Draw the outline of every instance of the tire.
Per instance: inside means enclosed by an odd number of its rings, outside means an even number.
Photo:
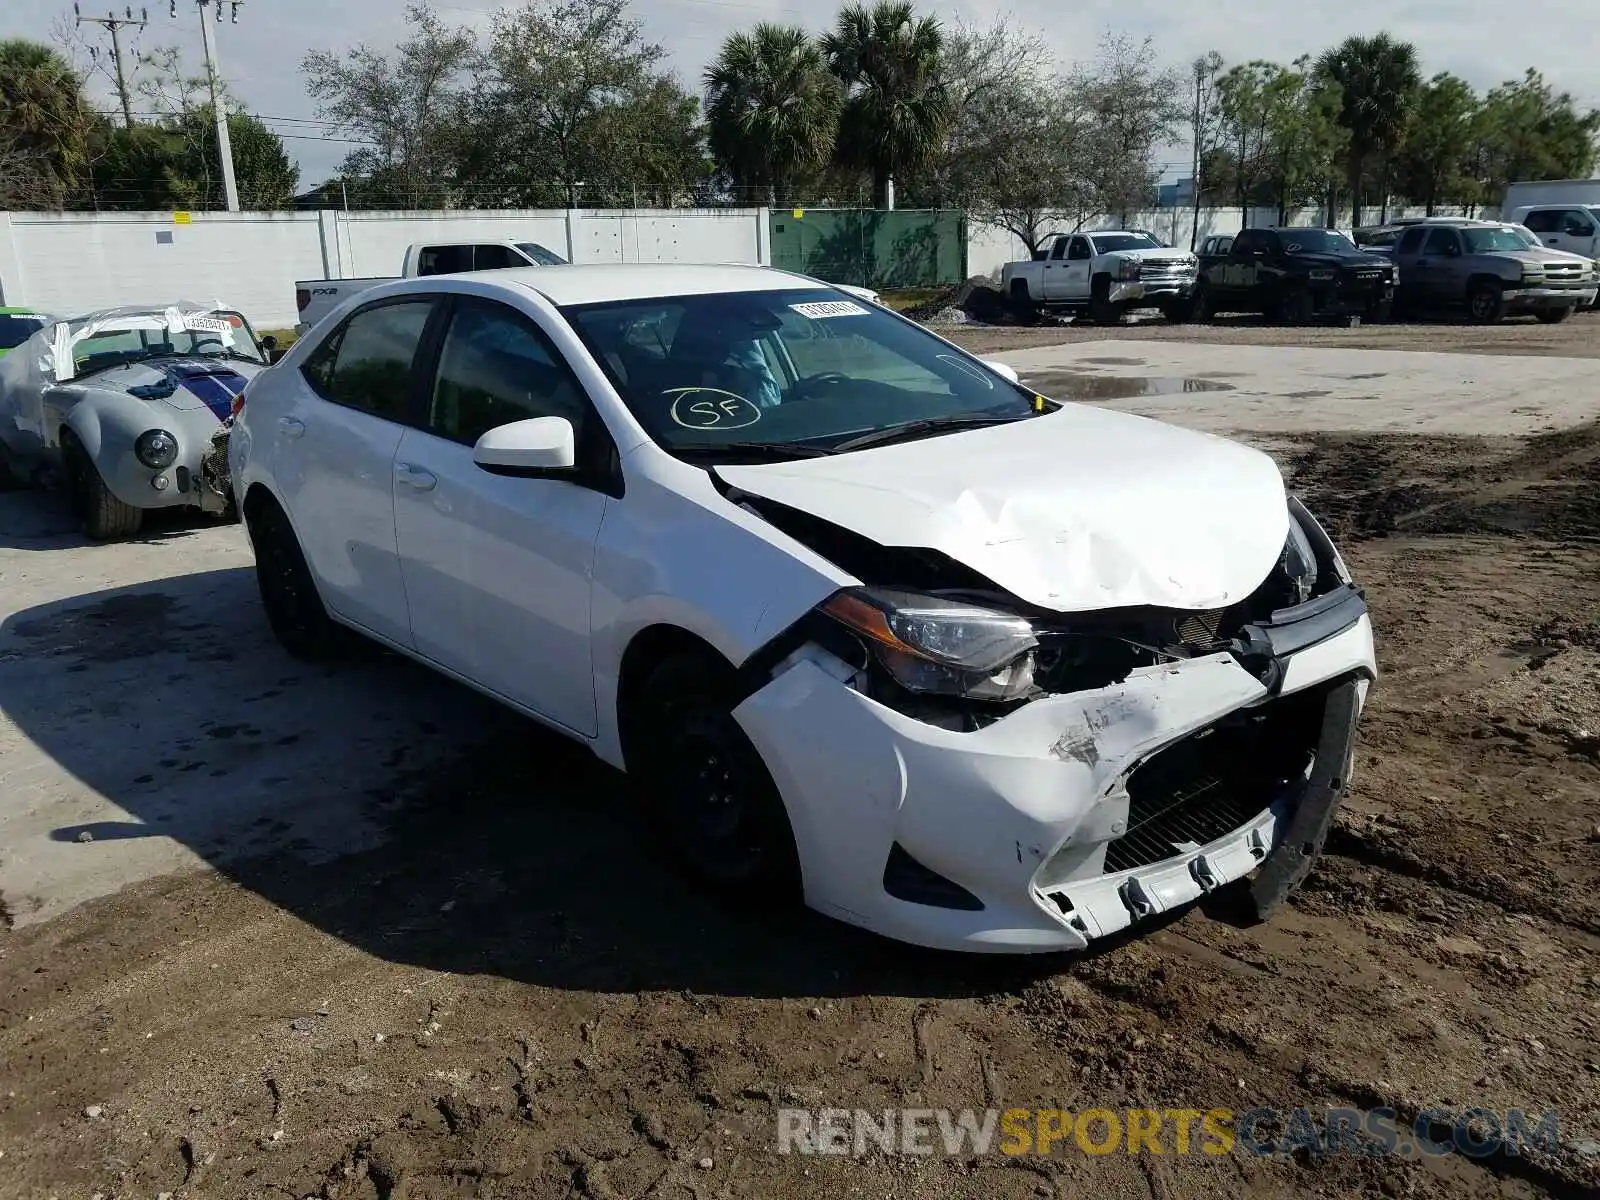
[[[1111,280],[1105,276],[1098,276],[1092,281],[1088,315],[1095,325],[1114,326],[1120,324],[1124,315],[1124,306],[1111,302],[1109,295]]]
[[[1171,324],[1183,324],[1193,320],[1196,313],[1196,303],[1191,297],[1180,300],[1172,301],[1163,305],[1160,310],[1164,319]]]
[[[1287,326],[1302,326],[1308,324],[1315,315],[1315,301],[1309,289],[1302,287],[1293,287],[1286,291],[1273,307],[1275,319]]]
[[[1037,317],[1037,307],[1028,290],[1028,286],[1025,280],[1013,280],[1008,298],[1008,308],[1013,318],[1022,323],[1032,323]]]
[[[1496,280],[1474,282],[1467,291],[1467,309],[1470,321],[1475,324],[1492,324],[1500,322],[1505,317],[1507,305],[1503,293],[1503,285]]]
[[[679,653],[662,660],[647,674],[629,723],[628,772],[643,784],[657,830],[682,868],[701,886],[745,902],[789,904],[800,898],[800,870],[793,835],[781,797],[760,756],[731,713],[736,701],[731,670],[702,656]]]
[[[1535,311],[1536,319],[1542,323],[1549,324],[1557,324],[1566,320],[1571,316],[1574,309],[1568,305],[1554,308],[1543,308]]]
[[[1394,314],[1394,306],[1392,301],[1377,301],[1367,307],[1363,314],[1363,322],[1382,323],[1390,321]]]
[[[289,521],[275,502],[268,500],[253,508],[246,524],[255,553],[258,588],[269,623],[278,640],[292,657],[306,661],[321,661],[342,657],[349,651],[355,636],[328,616]]]
[[[132,536],[141,528],[143,511],[123,502],[111,492],[94,462],[80,444],[73,440],[63,446],[63,459],[70,502],[86,536],[95,541],[108,541]]]
[[[1201,322],[1210,322],[1214,320],[1216,315],[1215,300],[1209,288],[1203,283],[1198,283],[1193,293],[1190,303],[1193,320]]]

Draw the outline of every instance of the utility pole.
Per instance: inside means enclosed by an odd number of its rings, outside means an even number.
[[[133,19],[131,7],[126,7],[124,18],[118,18],[110,11],[106,17],[83,17],[78,3],[73,4],[77,26],[86,23],[101,25],[110,31],[114,64],[115,81],[126,127],[131,128],[133,124],[130,98],[125,77],[119,32],[125,25],[143,29],[148,23],[147,9],[141,9],[141,18]],[[98,50],[91,47],[91,55],[97,57]]]
[[[214,33],[207,19],[208,8],[213,12],[215,21],[221,23],[224,3],[231,8],[231,23],[237,24],[242,0],[195,0],[201,19],[201,29],[214,116],[227,208],[231,213],[240,211],[227,117],[223,102],[221,78],[218,66]],[[175,19],[178,14],[178,0],[170,0],[170,15]]]

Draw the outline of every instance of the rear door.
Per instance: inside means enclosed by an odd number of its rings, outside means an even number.
[[[273,477],[326,605],[338,614],[400,645],[411,645],[410,623],[396,542],[392,476],[395,453],[418,404],[417,360],[437,305],[434,296],[407,296],[379,301],[355,311],[311,355],[289,387],[271,426],[257,434],[271,439]]]
[[[593,550],[608,499],[580,470],[562,477],[513,477],[481,469],[473,459],[473,445],[490,428],[533,417],[560,416],[570,420],[584,461],[605,431],[572,371],[533,316],[498,301],[462,295],[452,299],[435,362],[426,372],[426,415],[420,428],[405,431],[393,460],[394,502],[398,546],[415,647],[421,654],[568,729],[590,737],[598,730],[589,634]]]

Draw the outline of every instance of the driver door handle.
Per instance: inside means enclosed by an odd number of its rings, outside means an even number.
[[[430,491],[438,484],[436,476],[425,470],[408,463],[396,463],[395,470],[397,481],[420,491]]]
[[[287,438],[299,438],[305,433],[306,427],[302,421],[292,417],[280,417],[278,423],[280,430]]]

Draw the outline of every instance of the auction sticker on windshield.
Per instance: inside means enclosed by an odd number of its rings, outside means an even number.
[[[803,316],[814,319],[819,319],[843,316],[862,315],[869,315],[869,310],[858,304],[848,301],[837,301],[833,302],[813,302],[790,305],[791,310]]]
[[[226,319],[202,316],[186,316],[184,320],[184,326],[186,330],[222,333],[229,333],[232,327]]]

